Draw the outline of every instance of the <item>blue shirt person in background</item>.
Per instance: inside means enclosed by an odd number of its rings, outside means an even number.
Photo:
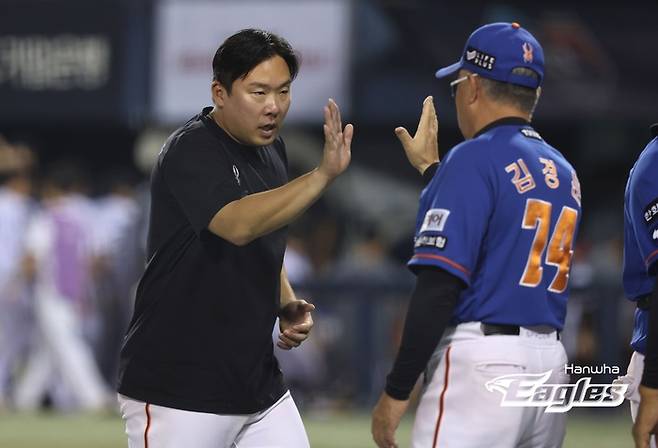
[[[624,259],[623,280],[625,296],[637,304],[631,345],[634,351],[626,376],[619,380],[630,384],[626,394],[631,403],[631,412],[634,422],[633,434],[636,447],[656,447],[655,439],[650,436],[658,422],[658,305],[658,291],[656,277],[658,254],[658,125],[652,125],[654,138],[644,149],[630,172],[625,193],[624,220]]]

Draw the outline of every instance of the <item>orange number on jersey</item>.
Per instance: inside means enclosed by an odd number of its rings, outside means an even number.
[[[523,275],[520,282],[521,286],[534,287],[538,286],[541,280],[543,269],[541,265],[542,254],[546,246],[549,231],[551,210],[552,206],[551,203],[535,199],[527,199],[522,229],[532,229],[537,228]]]
[[[565,206],[562,210],[549,244],[546,259],[547,264],[556,266],[558,269],[551,284],[548,289],[553,292],[560,293],[565,291],[568,283],[569,275],[569,270],[573,254],[572,246],[577,219],[578,214],[577,210]]]
[[[537,229],[531,248],[523,275],[519,283],[523,286],[532,287],[538,286],[542,278],[543,270],[541,259],[547,243],[552,205],[548,202],[535,199],[527,199],[522,228],[527,229]],[[574,208],[563,207],[548,245],[548,250],[545,263],[557,267],[557,272],[548,289],[552,292],[561,293],[566,289],[568,282],[570,265],[573,253],[572,247],[578,213]]]

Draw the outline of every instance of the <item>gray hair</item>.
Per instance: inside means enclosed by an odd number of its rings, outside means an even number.
[[[531,88],[519,85],[494,80],[482,77],[482,85],[485,92],[492,100],[513,105],[531,116],[537,104],[539,97],[539,88]],[[538,79],[538,75],[533,70],[523,67],[516,67],[511,72],[516,75],[525,76],[534,79]]]

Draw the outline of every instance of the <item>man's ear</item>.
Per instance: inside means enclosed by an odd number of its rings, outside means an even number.
[[[219,107],[223,107],[228,93],[223,85],[219,81],[215,80],[211,84],[211,91],[212,95],[213,103]]]
[[[476,76],[469,76],[468,78],[469,88],[470,86],[468,100],[469,104],[474,103],[482,93],[482,85],[478,81]]]

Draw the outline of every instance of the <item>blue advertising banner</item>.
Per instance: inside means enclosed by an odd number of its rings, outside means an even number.
[[[146,105],[148,66],[147,52],[149,23],[147,2],[109,1],[88,1],[4,0],[0,17],[0,121],[4,124],[18,124],[35,118],[57,122],[108,120],[112,122],[128,122],[139,120]]]

